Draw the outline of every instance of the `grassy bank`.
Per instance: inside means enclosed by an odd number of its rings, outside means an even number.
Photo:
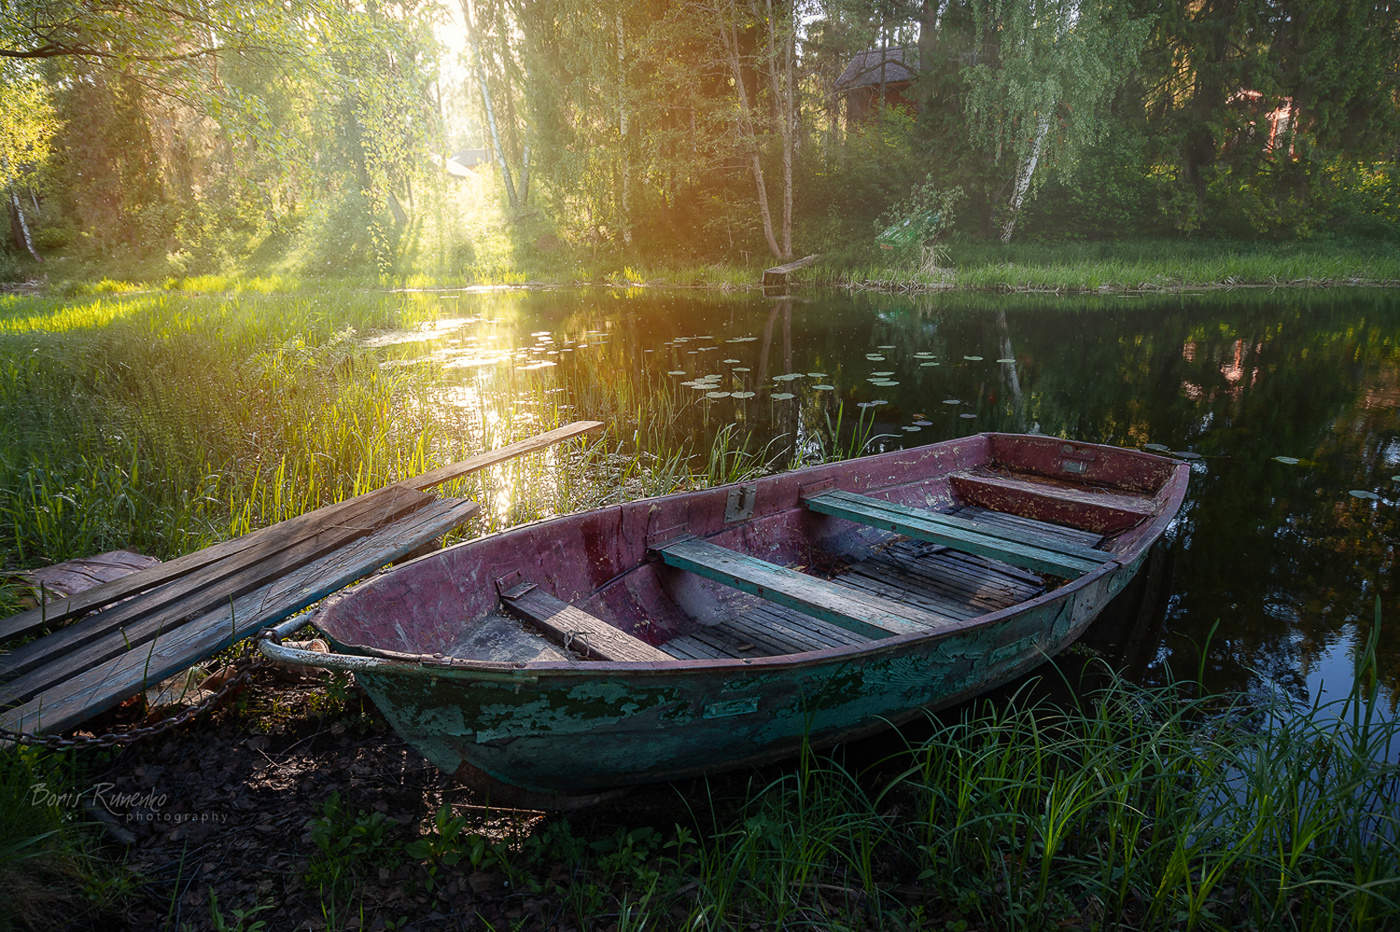
[[[792,276],[800,284],[897,291],[1041,291],[1062,293],[1175,292],[1226,288],[1363,286],[1400,287],[1400,253],[1390,241],[1325,239],[1279,242],[1200,239],[998,244],[961,242],[949,244],[931,264],[919,256],[887,253],[866,246],[825,252],[818,263]],[[560,246],[541,249],[541,237],[503,227],[490,234],[480,258],[465,263],[417,256],[391,277],[345,268],[310,271],[296,262],[250,262],[219,272],[188,274],[172,268],[159,256],[140,261],[59,256],[42,266],[26,267],[38,293],[65,296],[121,291],[169,291],[191,293],[297,292],[332,286],[366,289],[595,284],[599,285],[731,289],[757,288],[765,268],[779,261],[762,255],[743,262],[666,261],[601,251],[583,252]]]
[[[263,731],[290,713],[274,696],[255,696],[218,729],[163,740],[178,746],[153,764],[140,754],[34,755],[8,763],[0,785],[8,804],[0,816],[0,869],[14,912],[0,927],[24,927],[36,907],[118,927],[143,925],[151,916],[178,928],[258,928],[255,922],[337,928],[469,926],[498,929],[734,929],[808,926],[839,929],[1118,928],[1149,929],[1384,929],[1400,920],[1400,838],[1395,806],[1400,723],[1381,724],[1372,684],[1327,707],[1301,707],[1283,698],[1236,695],[1201,697],[1188,684],[1151,689],[1100,675],[1075,704],[1027,687],[909,727],[908,737],[807,754],[783,767],[628,793],[627,801],[567,815],[497,809],[422,770],[367,774],[361,750],[358,780],[343,771],[359,747],[397,744],[387,727],[341,684],[337,701],[292,712],[302,726],[258,745],[272,765],[320,735],[314,770],[296,775],[316,793],[264,792],[256,812],[210,830],[209,843],[245,853],[211,873],[206,843],[165,864],[170,846],[124,864],[120,847],[98,834],[85,810],[33,791],[33,786],[78,796],[102,777],[132,786],[202,744]],[[291,866],[268,874],[256,823],[286,825],[274,847]],[[253,779],[208,787],[206,799],[248,797]],[[1358,684],[1374,683],[1372,652],[1360,657]],[[162,845],[159,831],[142,844]]]
[[[834,257],[813,269],[812,278],[821,283],[848,287],[905,290],[1045,291],[1067,293],[1092,293],[1138,291],[1169,292],[1242,287],[1400,286],[1400,255],[1390,242],[1324,240],[1280,243],[1196,240],[1148,240],[1049,244],[953,244],[930,266],[914,257],[883,263],[880,257]]]

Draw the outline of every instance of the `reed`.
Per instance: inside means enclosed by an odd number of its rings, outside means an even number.
[[[1113,677],[1068,705],[1027,683],[1008,698],[982,700],[946,715],[928,715],[921,737],[906,740],[899,750],[856,764],[852,753],[817,754],[806,748],[795,765],[762,782],[716,781],[701,799],[681,797],[686,816],[665,830],[633,830],[636,858],[624,866],[599,856],[599,831],[616,831],[606,814],[594,822],[549,821],[526,837],[486,844],[484,857],[537,894],[563,898],[566,891],[541,881],[545,866],[571,851],[570,896],[598,915],[611,909],[684,919],[685,928],[813,925],[838,928],[926,928],[938,922],[961,928],[1387,928],[1400,919],[1400,827],[1395,816],[1400,777],[1395,761],[1400,724],[1376,707],[1374,637],[1358,662],[1357,686],[1335,704],[1305,706],[1282,697],[1202,695],[1193,683],[1147,688]]]
[[[809,272],[812,279],[823,283],[898,291],[940,290],[944,289],[1075,293],[1200,290],[1214,288],[1390,284],[1400,281],[1400,262],[1393,249],[1382,243],[1322,240],[1290,243],[1215,241],[1144,240],[1104,242],[1026,243],[1003,247],[991,244],[957,243],[948,246],[949,265],[933,274],[915,264],[892,264],[859,256],[833,256]]]

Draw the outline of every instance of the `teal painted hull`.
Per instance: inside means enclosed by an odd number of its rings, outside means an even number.
[[[1102,566],[1028,599],[936,629],[781,655],[653,662],[581,661],[556,652],[534,659],[452,649],[461,630],[500,616],[496,588],[526,567],[561,597],[637,638],[662,646],[726,608],[729,589],[649,560],[655,541],[680,524],[698,536],[786,565],[809,565],[828,553],[859,556],[895,536],[841,519],[811,515],[801,503],[812,482],[832,483],[923,508],[956,503],[950,476],[987,461],[1001,435],[983,436],[763,479],[743,495],[753,512],[734,517],[734,495],[724,488],[641,502],[545,522],[421,558],[344,595],[316,621],[344,654],[307,654],[269,643],[263,649],[280,661],[350,670],[398,733],[442,770],[545,796],[579,796],[626,785],[678,778],[788,756],[806,742],[819,746],[850,738],[929,709],[951,705],[1023,675],[1073,642],[1132,579],[1184,499],[1187,467],[1123,451],[1110,451],[1140,471],[1156,468],[1156,491],[1140,478],[1158,512],[1115,536]],[[1084,521],[1120,521],[1115,505],[1087,512]],[[1051,441],[1065,450],[1111,450]]]

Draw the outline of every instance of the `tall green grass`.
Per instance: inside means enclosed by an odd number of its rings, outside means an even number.
[[[1122,291],[1127,290],[1170,291],[1220,287],[1305,285],[1388,284],[1400,283],[1400,260],[1390,243],[1321,240],[1289,243],[1173,240],[1145,240],[1084,243],[1019,243],[1004,247],[994,244],[960,243],[949,245],[947,268],[934,273],[919,269],[917,263],[864,254],[832,256],[809,272],[811,280],[831,284],[899,290],[945,289],[1074,292]]]
[[[864,761],[856,751],[820,755],[806,749],[795,764],[765,781],[680,797],[686,815],[663,831],[650,826],[612,828],[606,819],[556,819],[512,840],[465,834],[456,842],[507,873],[514,885],[579,909],[575,921],[612,914],[693,928],[804,927],[838,928],[1383,929],[1400,922],[1400,723],[1377,706],[1374,637],[1357,662],[1356,687],[1332,705],[1301,706],[1283,697],[1200,695],[1192,683],[1150,689],[1113,677],[1067,705],[1028,683],[1008,698],[987,699],[927,720],[899,749]],[[574,868],[567,885],[548,880],[547,867],[562,858]]]

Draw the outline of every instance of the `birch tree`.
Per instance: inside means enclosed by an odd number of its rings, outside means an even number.
[[[752,0],[742,8],[735,0],[729,0],[715,10],[724,56],[729,68],[735,99],[735,122],[739,139],[752,173],[758,210],[765,240],[774,257],[785,261],[792,257],[793,158],[797,131],[795,78],[796,32],[792,7],[776,4],[771,0]],[[781,174],[780,226],[775,229],[764,163],[769,138],[777,136]],[[760,84],[767,84],[768,108],[764,108],[758,100]],[[756,77],[751,98],[749,75]]]
[[[34,260],[42,261],[34,243],[21,189],[32,189],[49,156],[51,141],[56,128],[54,109],[44,84],[24,67],[16,63],[0,62],[0,184],[4,187],[8,204],[21,244]]]
[[[1006,244],[1013,237],[1022,206],[1048,167],[1067,173],[1080,152],[1104,133],[1111,96],[1134,64],[1147,32],[1147,20],[1133,17],[1111,0],[1034,0],[1025,4],[1003,0],[972,0],[978,62],[965,70],[969,88],[966,107],[974,143],[992,154],[993,162],[1013,166],[1003,210],[999,239]]]

